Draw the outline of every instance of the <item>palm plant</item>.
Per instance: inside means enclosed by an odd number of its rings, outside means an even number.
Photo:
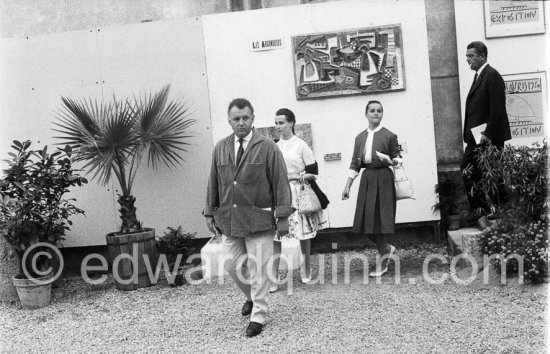
[[[122,221],[120,233],[133,233],[142,229],[142,223],[138,221],[134,204],[136,199],[132,194],[132,189],[138,169],[146,154],[149,166],[155,170],[160,162],[170,167],[179,164],[183,161],[182,155],[191,135],[187,135],[186,129],[197,121],[190,119],[187,105],[180,100],[168,100],[170,85],[166,85],[157,93],[121,99],[114,97],[110,103],[86,98],[76,99],[62,97],[63,106],[57,114],[54,124],[59,128],[54,130],[62,134],[59,138],[65,143],[74,146],[77,161],[85,161],[83,168],[92,174],[92,179],[98,179],[101,184],[106,185],[110,180],[113,173],[118,181],[122,193],[117,196],[120,207],[120,216]]]

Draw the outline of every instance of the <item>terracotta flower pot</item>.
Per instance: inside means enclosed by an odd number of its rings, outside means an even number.
[[[17,275],[12,278],[13,283],[16,288],[22,307],[29,310],[41,308],[49,305],[51,296],[51,275],[35,278],[37,279],[28,279],[22,275]]]

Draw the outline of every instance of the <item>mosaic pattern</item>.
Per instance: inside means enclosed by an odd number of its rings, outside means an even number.
[[[337,32],[296,36],[292,37],[295,79],[296,85],[296,98],[301,99],[359,94],[405,89],[401,32],[400,25],[387,26],[368,28]]]

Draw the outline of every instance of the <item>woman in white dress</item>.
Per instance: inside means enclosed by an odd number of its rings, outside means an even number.
[[[283,107],[276,112],[275,125],[280,137],[277,144],[283,155],[286,164],[292,196],[292,206],[298,209],[297,192],[300,186],[301,177],[308,182],[319,198],[323,209],[329,204],[328,200],[318,187],[315,181],[315,175],[318,174],[317,165],[312,152],[307,143],[295,135],[294,128],[296,121],[293,112]],[[274,273],[277,277],[280,260],[281,244],[285,239],[299,239],[304,261],[301,276],[303,284],[311,281],[311,264],[310,260],[311,244],[311,239],[315,237],[318,230],[323,228],[327,224],[322,210],[315,213],[304,215],[295,211],[289,218],[289,234],[281,236],[276,234],[274,244]],[[274,293],[278,288],[278,278],[270,290]]]

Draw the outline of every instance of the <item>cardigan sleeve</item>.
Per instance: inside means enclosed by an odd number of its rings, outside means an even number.
[[[390,158],[401,158],[401,152],[398,141],[398,138],[396,134],[392,134],[390,138],[390,147],[389,145],[390,153]]]
[[[361,167],[359,163],[360,163],[360,160],[356,157],[362,155],[360,151],[361,147],[361,142],[362,134],[359,134],[355,139],[354,145],[354,149],[349,169],[354,171],[359,172]]]

